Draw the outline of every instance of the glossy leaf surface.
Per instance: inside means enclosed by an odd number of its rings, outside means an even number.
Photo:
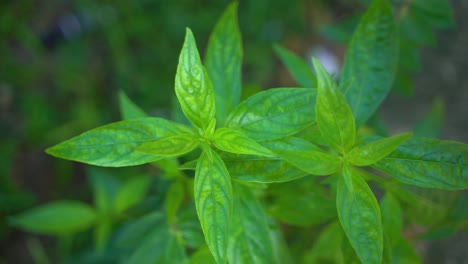
[[[216,130],[214,136],[212,137],[212,141],[215,146],[221,150],[232,153],[237,154],[246,154],[264,156],[275,156],[272,152],[255,141],[240,131],[229,128],[221,128]]]
[[[198,215],[207,244],[211,251],[217,263],[226,263],[227,257],[228,240],[229,232],[229,223],[231,218],[232,208],[232,189],[230,176],[223,162],[217,153],[210,148],[206,148],[198,160],[195,175],[194,189],[195,203]]]
[[[179,134],[160,139],[155,141],[145,142],[140,145],[137,149],[137,151],[157,156],[172,157],[182,155],[187,153],[195,149],[199,145],[199,141],[196,135],[192,134]]]
[[[300,88],[277,88],[261,92],[256,94],[242,102],[230,113],[226,121],[226,127],[240,130],[256,141],[273,140],[292,135],[300,131],[306,127],[314,123],[315,117],[313,103],[315,100],[316,91],[312,89]]]
[[[241,94],[241,77],[242,49],[241,36],[237,18],[237,2],[232,2],[227,8],[222,16],[218,21],[211,34],[208,43],[205,60],[206,69],[213,85],[216,101],[216,118],[219,124],[222,124],[228,113],[239,103]]]
[[[194,36],[190,29],[187,28],[185,39],[179,59],[175,81],[175,92],[185,116],[196,126],[200,128],[205,129],[208,125],[215,114],[215,98],[212,84],[204,67],[201,62]]]
[[[269,234],[269,228],[266,215],[259,201],[247,187],[237,183],[234,186],[234,198],[232,220],[230,227],[230,236],[228,252],[228,263],[260,263],[270,264],[275,263],[271,238]]]
[[[319,62],[314,57],[313,62],[317,75],[318,84],[316,105],[315,107],[317,123],[323,137],[336,152],[345,153],[354,145],[355,139],[355,120],[343,94],[337,89],[336,85],[330,76]]]
[[[378,140],[361,147],[357,147],[353,149],[348,155],[348,159],[351,164],[358,166],[367,166],[373,164],[392,153],[396,148],[411,137],[411,133],[407,133],[395,136]]]
[[[375,197],[373,193],[365,181],[362,179],[357,170],[351,170],[352,174],[353,188],[353,192],[350,191],[343,178],[339,179],[337,190],[337,207],[339,219],[344,231],[352,246],[363,263],[382,263],[383,245],[383,234],[381,220],[380,210]]]
[[[391,6],[388,0],[375,0],[370,6],[365,14],[362,18],[353,36],[346,55],[345,60],[340,78],[340,87],[350,105],[356,119],[356,126],[359,127],[365,123],[373,114],[391,89],[396,72],[396,68],[398,63],[399,46],[397,28],[395,24]],[[350,81],[351,86],[343,85]]]
[[[468,188],[468,145],[458,142],[424,138],[412,138],[404,143],[391,154],[371,166],[377,169],[387,173],[394,178],[407,184],[430,188],[435,188],[451,190],[459,190]]]
[[[137,165],[146,163],[161,159],[161,157],[150,155],[137,151],[136,148],[144,142],[157,140],[166,137],[184,133],[190,133],[190,129],[160,118],[147,117],[122,121],[109,124],[86,132],[78,136],[47,149],[46,152],[53,156],[99,166],[117,167]]]
[[[91,227],[94,223],[96,219],[96,213],[93,208],[86,204],[76,201],[56,201],[34,208],[25,211],[11,218],[12,224],[30,232],[49,235],[60,235],[69,234],[84,230]]]

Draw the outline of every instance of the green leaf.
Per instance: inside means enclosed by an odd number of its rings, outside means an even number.
[[[200,263],[207,264],[216,264],[215,260],[214,260],[208,247],[206,246],[199,248],[196,252],[192,254],[190,260],[189,264],[202,264]]]
[[[61,235],[75,233],[90,228],[95,222],[96,218],[96,214],[93,208],[86,204],[76,201],[56,201],[34,208],[25,211],[10,218],[12,224],[24,230],[41,234],[50,235]]]
[[[295,54],[284,48],[280,45],[276,44],[273,46],[274,50],[281,60],[283,64],[285,64],[287,69],[289,72],[300,86],[308,88],[316,88],[316,78],[311,69],[309,65],[302,59]]]
[[[136,247],[150,232],[156,228],[154,227],[161,227],[164,223],[164,215],[160,212],[156,212],[144,215],[143,215],[136,219],[126,222],[116,235],[115,242],[116,247],[121,251],[129,248],[132,249]]]
[[[402,210],[400,205],[397,199],[390,192],[386,192],[380,202],[380,205],[382,217],[382,224],[388,238],[391,246],[395,246],[402,238],[403,226]]]
[[[193,134],[180,134],[167,137],[155,141],[145,142],[143,143],[135,150],[145,153],[157,156],[168,157],[173,157],[182,155],[187,153],[193,150],[198,147],[200,141],[198,139],[196,135],[192,133]]]
[[[227,254],[229,230],[229,222],[231,218],[232,206],[232,189],[230,176],[223,162],[217,153],[210,148],[206,148],[198,160],[195,173],[194,192],[194,196],[197,212],[207,244],[211,251],[217,263],[226,263],[227,259]]]
[[[458,142],[424,138],[413,138],[400,145],[394,152],[373,165],[374,168],[387,173],[394,178],[404,183],[421,187],[430,188],[435,188],[451,190],[460,190],[468,188],[468,145]]]
[[[206,71],[201,62],[193,34],[190,29],[187,28],[184,44],[179,59],[175,81],[175,92],[182,109],[186,117],[196,126],[204,130],[208,125],[215,114],[215,97],[213,87]]]
[[[283,159],[278,157],[269,157],[249,155],[240,155],[223,153],[222,157],[229,171],[232,178],[240,181],[264,183],[284,182],[293,180],[304,177],[307,173],[297,168]]]
[[[130,99],[122,90],[118,92],[119,102],[119,106],[121,115],[124,120],[135,118],[146,117],[147,115],[144,111],[133,102]]]
[[[305,254],[304,263],[333,263],[340,264],[345,262],[341,246],[344,236],[342,229],[339,222],[333,222],[327,226],[323,229],[314,243],[312,249]]]
[[[242,102],[230,113],[226,120],[225,126],[231,128],[240,130],[253,139],[257,141],[262,141],[278,139],[295,134],[310,125],[315,121],[315,116],[313,104],[316,93],[314,89],[298,88],[277,88],[261,92],[256,94]]]
[[[139,177],[132,178],[124,182],[121,187],[117,193],[115,201],[115,209],[117,214],[123,213],[126,210],[142,201],[145,197],[150,187],[151,182],[151,178],[147,176],[137,176]]]
[[[265,142],[265,145],[280,157],[284,159],[298,168],[314,175],[330,175],[337,171],[341,163],[341,159],[325,152],[311,143],[298,138],[293,137],[275,141]]]
[[[308,227],[322,224],[332,219],[336,218],[336,208],[334,199],[325,188],[321,185],[313,177],[305,177],[298,180],[287,182],[288,183],[274,184],[269,186],[269,204],[268,211],[275,219],[293,226]]]
[[[86,132],[78,136],[47,149],[46,152],[51,155],[60,158],[77,161],[98,166],[117,167],[138,165],[155,161],[162,158],[136,151],[137,147],[144,142],[157,140],[166,137],[184,133],[192,133],[189,128],[171,122],[160,118],[147,117],[143,118],[133,119],[112,123]]]
[[[206,52],[205,63],[208,74],[212,81],[216,100],[216,118],[221,126],[228,113],[239,103],[241,95],[241,68],[243,52],[242,50],[241,35],[237,19],[237,2],[232,2],[226,9],[224,13],[217,23],[210,36]]]
[[[259,201],[247,187],[240,184],[234,184],[234,191],[233,212],[230,228],[230,236],[228,252],[228,263],[263,263],[268,264],[275,263],[271,240],[269,226],[267,221],[267,217]]]
[[[355,139],[355,121],[349,105],[347,103],[345,98],[337,88],[331,77],[326,71],[317,59],[313,58],[313,63],[317,74],[318,82],[316,109],[316,115],[317,123],[322,135],[324,138],[334,150],[340,153],[346,153],[354,145]]]
[[[358,146],[353,149],[348,153],[347,158],[350,163],[356,166],[368,166],[377,162],[387,156],[395,150],[400,145],[411,137],[411,133],[405,133],[403,134],[375,141],[364,146]]]
[[[214,145],[221,150],[232,153],[237,154],[241,154],[265,156],[274,156],[274,154],[269,150],[250,138],[240,131],[229,128],[221,128],[217,130],[211,139]]]
[[[337,207],[339,219],[347,237],[363,264],[364,263],[382,263],[383,245],[383,234],[381,220],[380,210],[375,197],[368,185],[361,177],[358,170],[351,170],[352,174],[353,188],[354,192],[350,191],[342,177],[338,182],[337,193]]]
[[[395,76],[397,70],[399,46],[397,29],[392,12],[392,7],[388,0],[375,0],[362,18],[356,30],[353,35],[350,45],[346,54],[345,60],[340,78],[340,89],[344,92],[356,119],[356,126],[360,127],[371,117],[391,89]],[[345,91],[342,85],[351,80],[353,80],[350,88]]]
[[[443,125],[444,114],[445,110],[445,104],[441,97],[437,97],[433,102],[431,109],[422,120],[417,123],[413,130],[415,136],[420,137],[429,137],[436,138],[440,136]]]
[[[171,184],[171,185],[168,190],[166,195],[165,204],[166,214],[168,223],[171,224],[175,222],[177,212],[179,209],[183,201],[184,197],[184,185],[182,181],[176,181]]]

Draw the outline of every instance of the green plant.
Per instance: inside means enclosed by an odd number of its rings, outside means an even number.
[[[315,73],[305,70],[302,63],[287,63],[290,71],[304,77],[307,88],[277,88],[260,92],[241,102],[241,69],[242,51],[240,31],[237,24],[236,3],[230,5],[215,27],[209,41],[204,64],[200,58],[193,33],[187,28],[175,79],[175,92],[185,118],[175,122],[155,117],[149,117],[123,93],[119,94],[123,120],[94,129],[47,149],[47,153],[57,157],[105,167],[120,167],[153,163],[165,173],[166,185],[164,207],[140,209],[144,213],[130,212],[133,206],[144,202],[146,193],[151,186],[147,175],[121,182],[99,173],[92,177],[95,199],[95,207],[76,202],[57,202],[24,212],[12,219],[13,223],[29,231],[66,236],[95,226],[95,249],[105,250],[107,246],[118,253],[116,259],[126,263],[288,263],[296,261],[307,263],[354,263],[411,263],[421,261],[403,234],[403,215],[405,209],[423,200],[413,186],[446,190],[460,190],[468,188],[467,162],[468,146],[462,143],[426,138],[413,138],[407,133],[387,138],[359,133],[390,90],[397,70],[399,41],[391,7],[387,0],[375,0],[362,19],[353,36],[338,86],[317,60],[313,59]],[[327,225],[323,230],[301,233],[281,229],[278,222],[299,226]],[[466,226],[464,216],[454,216],[448,227],[453,232]],[[456,211],[457,205],[463,199],[452,194],[447,212],[437,211],[444,216]],[[108,246],[113,227],[123,222],[124,226]],[[305,250],[303,240],[314,237],[314,246]],[[369,183],[383,195],[379,204]],[[448,224],[436,221],[428,226],[440,227]],[[286,243],[288,236],[296,237],[295,242]],[[188,257],[186,248],[193,249]],[[316,176],[330,176],[323,179]]]

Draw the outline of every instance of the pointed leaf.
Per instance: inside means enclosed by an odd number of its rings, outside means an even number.
[[[223,162],[217,153],[210,148],[206,148],[198,160],[195,175],[194,192],[194,196],[197,212],[207,244],[211,251],[217,263],[226,263],[227,259],[227,254],[229,227],[229,222],[231,218],[232,206],[232,189],[230,176]]]
[[[237,18],[237,2],[232,2],[226,9],[224,13],[217,23],[210,36],[206,52],[205,63],[207,72],[212,81],[216,100],[216,118],[221,126],[228,113],[239,103],[241,94],[241,77],[242,49],[241,36]]]
[[[228,263],[263,263],[268,264],[275,263],[273,256],[272,242],[269,233],[269,228],[266,215],[260,203],[257,199],[247,187],[240,184],[234,184],[234,198],[232,220],[230,227],[230,236],[228,252]]]
[[[199,141],[195,134],[179,134],[160,139],[155,141],[151,141],[142,143],[136,150],[145,153],[157,156],[167,157],[171,157],[178,156],[185,154],[195,149],[199,145]]]
[[[277,88],[261,92],[254,95],[241,103],[231,112],[226,120],[225,126],[231,128],[240,130],[253,139],[257,141],[274,140],[295,134],[310,125],[315,121],[313,102],[315,102],[315,90],[303,88]]]
[[[377,162],[391,153],[400,145],[411,137],[411,133],[406,133],[399,135],[395,136],[378,140],[361,147],[356,147],[349,152],[347,156],[350,163],[356,166],[368,166]]]
[[[275,141],[265,142],[265,146],[272,150],[275,154],[289,162],[300,169],[314,175],[327,175],[335,173],[341,164],[341,159],[325,152],[311,143],[301,139],[292,137]]]
[[[215,146],[221,150],[232,153],[237,154],[246,154],[264,156],[274,156],[274,154],[269,150],[250,138],[240,131],[229,128],[219,128],[215,133],[211,140]]]
[[[413,138],[400,145],[394,152],[373,165],[374,168],[387,173],[394,178],[407,184],[428,188],[435,188],[451,190],[459,190],[468,188],[468,145],[458,142],[424,138]]]
[[[208,125],[215,114],[215,98],[212,85],[207,73],[201,62],[194,36],[190,29],[187,28],[184,44],[180,56],[175,81],[175,92],[184,113],[187,118],[196,126],[204,130]]]
[[[11,223],[16,226],[24,230],[41,234],[50,235],[60,235],[69,234],[85,230],[93,225],[96,219],[96,214],[93,208],[88,205],[78,201],[56,201],[34,208],[25,211],[11,218]]]
[[[382,263],[383,245],[383,234],[381,221],[380,210],[375,197],[368,185],[361,177],[358,170],[351,170],[354,192],[350,191],[342,177],[338,182],[337,193],[337,207],[339,219],[347,237],[363,264],[364,263]]]
[[[317,74],[318,82],[316,109],[316,115],[317,123],[322,135],[324,138],[334,150],[340,153],[345,153],[354,145],[355,139],[355,123],[353,115],[345,98],[337,88],[330,76],[319,62],[314,57],[313,62]]]
[[[46,152],[53,156],[65,159],[72,160],[94,165],[113,167],[132,166],[151,162],[163,158],[156,156],[146,154],[135,150],[142,142],[157,140],[166,137],[183,133],[190,133],[190,129],[160,118],[147,117],[127,120],[109,124],[86,132],[78,136],[47,149]]]
[[[281,60],[286,67],[289,72],[300,86],[308,88],[316,88],[316,78],[312,71],[310,67],[303,59],[299,57],[295,54],[279,45],[274,45],[274,50]]]
[[[391,89],[395,77],[398,60],[398,50],[399,46],[397,29],[392,12],[392,7],[388,0],[374,0],[361,20],[353,36],[345,58],[343,69],[340,78],[340,89],[344,92],[356,119],[356,126],[359,127],[365,123],[373,114]],[[344,83],[353,80],[349,89],[345,90]]]
[[[119,97],[119,106],[121,115],[123,120],[125,120],[135,118],[146,117],[147,115],[144,111],[133,102],[130,99],[125,93],[121,90],[118,95]]]

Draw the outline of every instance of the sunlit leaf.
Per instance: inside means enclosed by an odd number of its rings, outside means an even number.
[[[255,141],[240,131],[228,128],[219,128],[215,133],[211,139],[214,145],[218,148],[224,151],[236,154],[241,154],[265,156],[275,156],[272,152]]]

